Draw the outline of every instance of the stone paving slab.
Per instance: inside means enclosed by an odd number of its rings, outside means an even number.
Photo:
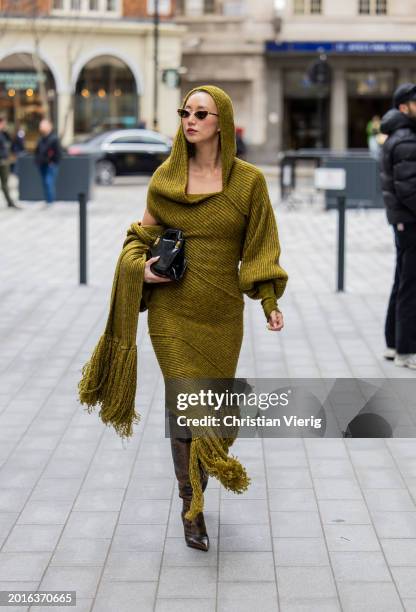
[[[125,179],[110,187],[97,189],[94,201],[89,204],[89,285],[78,286],[77,233],[77,205],[58,202],[50,211],[30,203],[21,203],[23,211],[0,210],[0,573],[0,589],[76,589],[78,612],[172,612],[185,609],[197,612],[293,611],[299,612],[416,610],[416,445],[414,439],[238,439],[232,453],[240,457],[253,481],[247,494],[237,497],[211,478],[206,494],[206,520],[212,546],[207,554],[187,548],[183,541],[180,507],[168,440],[164,436],[162,377],[147,334],[146,313],[141,314],[138,333],[139,363],[137,406],[142,418],[125,448],[115,434],[77,404],[76,387],[82,368],[104,327],[115,263],[129,223],[142,216],[146,192],[146,180]],[[394,270],[393,239],[382,211],[347,211],[346,293],[335,293],[336,212],[323,212],[317,204],[290,210],[276,202],[277,184],[270,172],[270,194],[275,205],[282,248],[282,264],[290,274],[290,285],[280,304],[285,315],[285,331],[278,335],[267,332],[260,304],[246,301],[244,341],[237,375],[251,377],[311,377],[408,378],[415,374],[382,360],[384,313]]]

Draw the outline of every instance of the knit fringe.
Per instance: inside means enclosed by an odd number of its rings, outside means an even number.
[[[101,405],[99,416],[105,425],[111,425],[121,437],[126,438],[133,435],[133,424],[138,423],[141,417],[135,411],[135,399],[137,375],[137,346],[123,347],[119,339],[103,333],[90,359],[82,368],[82,378],[78,384],[80,404],[85,404],[88,413],[92,413],[95,406]]]
[[[203,511],[204,505],[204,498],[202,489],[199,465],[199,460],[210,476],[217,478],[225,488],[240,494],[247,490],[251,480],[245,469],[236,457],[227,455],[227,451],[231,441],[211,436],[213,437],[200,437],[192,440],[190,452],[189,471],[189,476],[193,491],[191,503],[189,510],[185,513],[185,518],[189,520],[195,519],[198,514]]]

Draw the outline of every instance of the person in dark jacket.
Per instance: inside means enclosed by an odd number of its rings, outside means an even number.
[[[381,158],[381,176],[383,195],[388,221],[393,227],[396,250],[396,265],[394,282],[389,301],[385,325],[385,336],[387,348],[384,354],[385,358],[394,359],[395,365],[416,369],[416,84],[408,83],[398,87],[394,94],[393,101],[394,107],[385,114],[381,122],[381,132],[388,136],[384,143]]]
[[[11,151],[14,157],[14,159],[10,167],[11,172],[15,173],[17,169],[17,160],[19,156],[23,155],[26,149],[25,142],[25,132],[23,128],[17,127],[13,138],[11,144]]]
[[[58,137],[54,131],[52,123],[47,119],[42,119],[39,125],[39,131],[41,135],[38,141],[35,151],[35,161],[39,168],[42,180],[46,203],[49,205],[55,201],[56,183],[59,163],[61,159],[61,149]]]
[[[10,171],[10,166],[11,158],[10,160],[11,140],[6,128],[6,120],[4,116],[0,116],[0,177],[1,187],[6,200],[8,207],[18,209],[12,199],[9,191],[8,182]]]
[[[246,154],[247,150],[245,142],[243,138],[243,134],[244,132],[243,128],[239,127],[236,127],[236,156],[242,159],[246,159]]]

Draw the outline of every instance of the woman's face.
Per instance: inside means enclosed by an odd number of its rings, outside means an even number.
[[[191,143],[195,144],[207,141],[215,138],[219,131],[219,124],[218,111],[214,99],[206,92],[196,92],[188,98],[184,107],[192,113],[189,117],[181,119],[182,125],[186,139]],[[206,110],[213,113],[217,115],[209,114],[202,120],[197,119],[193,113],[198,110]]]

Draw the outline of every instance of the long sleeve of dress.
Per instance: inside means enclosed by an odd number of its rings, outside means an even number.
[[[239,282],[240,290],[253,299],[260,299],[267,320],[272,310],[277,309],[277,300],[283,295],[288,278],[286,271],[279,265],[280,247],[277,224],[269,196],[266,181],[263,174],[259,174],[256,178],[251,195],[251,202],[244,241],[241,254],[241,261],[239,273]]]

